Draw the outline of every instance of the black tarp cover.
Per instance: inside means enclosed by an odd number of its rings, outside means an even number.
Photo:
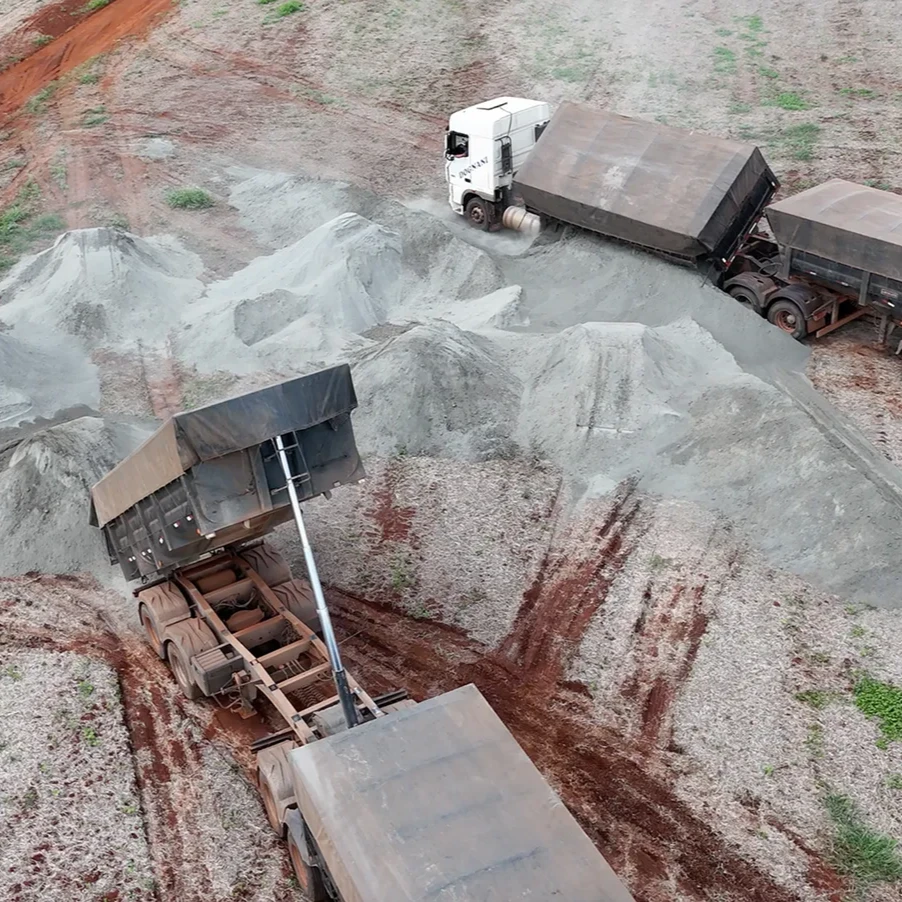
[[[834,179],[769,206],[766,216],[780,246],[800,250],[850,267],[902,281],[902,197],[893,193],[843,180]]]
[[[327,863],[344,902],[510,902],[526,899],[542,902],[633,902],[631,895],[474,685],[469,685],[289,752],[289,760],[299,809]]]
[[[748,211],[747,201],[766,178],[771,183],[765,188],[768,197],[777,182],[757,147],[603,111],[581,104],[565,101],[558,110],[515,178],[515,188],[527,206],[566,223],[655,250],[694,260],[713,252],[727,236],[753,224],[736,222],[739,217],[757,218],[758,208]]]
[[[92,522],[101,527],[142,499],[178,478],[192,467],[257,445],[278,435],[304,430],[349,413],[358,406],[349,366],[344,364],[172,416],[137,449],[92,488]]]

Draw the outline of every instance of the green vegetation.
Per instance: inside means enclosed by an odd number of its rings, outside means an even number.
[[[102,8],[108,5],[112,0],[87,0],[84,8],[88,11],[94,11]]]
[[[100,743],[100,739],[93,727],[87,726],[82,729],[81,735],[84,740],[89,746],[94,747],[98,746]]]
[[[29,180],[21,190],[12,204],[0,212],[0,271],[10,268],[22,254],[30,250],[35,241],[49,237],[65,228],[65,224],[60,217],[54,214],[38,215],[41,197],[41,189],[34,180]]]
[[[23,675],[16,664],[10,664],[1,671],[0,670],[0,675],[10,678],[12,681],[17,682],[23,680]]]
[[[395,560],[390,564],[391,585],[394,591],[402,591],[412,586],[413,582],[408,572],[406,562],[402,560]]]
[[[743,102],[732,102],[728,108],[728,112],[732,114],[745,114],[751,112],[752,106]]]
[[[786,151],[792,159],[801,162],[813,160],[815,148],[821,132],[821,127],[813,123],[803,123],[785,128],[778,138],[776,144]]]
[[[99,81],[100,77],[97,73],[88,71],[83,73],[78,76],[79,83],[85,85],[91,85],[95,84]]]
[[[287,0],[283,2],[272,12],[272,18],[283,18],[294,13],[305,10],[305,4],[299,0]],[[263,5],[270,5],[279,1],[277,0],[257,0],[258,4]]]
[[[77,683],[79,695],[83,700],[87,699],[94,693],[95,689],[93,685],[86,679],[79,679]]]
[[[66,192],[68,185],[68,169],[65,157],[65,151],[60,151],[54,159],[50,166],[50,170],[51,176],[61,191]]]
[[[44,34],[39,34],[32,38],[32,43],[39,47],[42,47],[51,42],[52,39],[51,36]]]
[[[768,105],[773,105],[785,110],[792,111],[801,111],[811,109],[813,105],[801,95],[795,92],[779,92]]]
[[[894,790],[902,790],[902,774],[894,774],[887,777],[886,784],[887,788]]]
[[[46,107],[47,103],[55,93],[57,86],[57,82],[53,81],[48,84],[42,89],[30,98],[25,105],[25,108],[28,113],[35,115],[43,112]]]
[[[760,34],[763,30],[763,19],[758,15],[752,15],[745,17],[737,17],[736,21],[745,27],[748,33],[755,35]]]
[[[779,77],[779,73],[774,70],[764,66],[759,66],[758,73],[763,77],[770,79],[775,79]]]
[[[871,886],[878,883],[894,883],[902,879],[902,858],[899,853],[897,841],[888,835],[881,834],[869,827],[854,802],[846,796],[839,793],[831,792],[824,797],[824,804],[834,828],[831,852],[832,862],[839,872],[852,880],[859,896]]]
[[[867,632],[863,626],[857,625],[852,628],[850,632],[851,638],[863,638]]]
[[[196,210],[208,208],[214,206],[214,200],[207,192],[199,188],[183,188],[170,191],[166,196],[166,202],[170,207],[178,209]]]
[[[876,179],[868,179],[864,180],[864,185],[886,191],[892,191],[892,185],[884,181]]]
[[[819,724],[813,723],[808,726],[808,734],[805,740],[805,745],[811,757],[817,759],[823,758],[824,754],[824,734],[823,727]]]
[[[902,739],[902,689],[889,683],[885,683],[864,675],[855,685],[853,691],[855,704],[867,717],[879,719],[882,735],[882,742],[878,740],[878,744],[884,748],[892,741]]]
[[[765,776],[772,776],[775,770],[774,765],[764,765],[763,772]]]
[[[805,690],[795,694],[795,699],[817,710],[821,710],[827,707],[836,697],[835,693],[827,690]]]
[[[83,127],[94,127],[103,124],[110,118],[103,105],[98,107],[89,109],[84,112],[82,122]]]
[[[840,89],[839,93],[844,96],[865,99],[873,99],[878,97],[878,93],[872,89],[866,88],[851,88],[848,87]]]
[[[32,786],[26,792],[21,801],[21,807],[25,810],[30,810],[35,808],[38,803],[38,793],[36,788]]]
[[[721,74],[731,74],[735,72],[736,68],[736,52],[727,47],[722,46],[714,48],[713,52],[714,58],[714,72]]]
[[[649,566],[651,570],[656,571],[668,568],[673,565],[673,560],[669,558],[664,557],[654,553],[649,560]]]
[[[831,656],[825,652],[820,651],[810,652],[809,658],[811,662],[815,664],[824,665],[831,663]]]
[[[720,27],[715,30],[715,34],[721,37],[728,37],[734,34],[732,30],[724,27]]]
[[[15,158],[8,161],[3,167],[3,171],[10,171],[22,168],[26,165],[26,162],[21,159]]]

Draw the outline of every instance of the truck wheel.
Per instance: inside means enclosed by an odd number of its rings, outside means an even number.
[[[168,644],[167,657],[169,666],[179,686],[186,698],[190,700],[195,700],[201,697],[202,692],[191,674],[189,662],[185,660],[184,655],[173,642]]]
[[[730,295],[741,304],[748,307],[756,312],[760,313],[760,305],[757,297],[750,289],[739,286],[735,286],[729,290]]]
[[[149,643],[160,658],[165,658],[165,652],[163,647],[164,635],[167,626],[191,617],[187,602],[172,582],[165,582],[142,591],[137,596],[139,604],[139,617]]]
[[[327,902],[328,898],[320,870],[305,863],[295,841],[290,833],[287,838],[289,853],[293,870],[302,891],[311,902]]]
[[[265,812],[269,823],[273,830],[280,836],[284,833],[284,827],[278,815],[278,808],[268,782],[258,774],[258,781],[259,789]]]
[[[778,300],[771,305],[767,313],[768,321],[797,340],[803,339],[807,333],[807,324],[800,308],[790,300]]]
[[[277,586],[287,582],[292,578],[289,566],[282,555],[264,543],[241,552],[241,557],[251,568],[255,570],[264,582],[271,587]]]
[[[491,225],[490,218],[490,212],[488,204],[483,200],[479,198],[472,198],[466,203],[465,214],[466,218],[471,225],[481,230],[488,231]]]
[[[173,625],[166,630],[163,637],[165,643],[166,657],[172,672],[183,693],[189,699],[194,700],[203,696],[203,691],[196,681],[190,665],[191,658],[217,646],[218,642],[213,632],[203,621],[193,618]]]

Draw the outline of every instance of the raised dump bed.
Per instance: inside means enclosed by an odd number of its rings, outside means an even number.
[[[567,101],[555,113],[514,180],[514,188],[530,211],[647,249],[681,263],[695,265],[710,263],[723,270],[740,244],[754,226],[779,184],[757,147],[616,114]]]
[[[277,458],[273,439],[283,437],[300,501],[325,493],[340,485],[359,482],[365,475],[356,446],[350,416],[358,404],[348,365],[340,365],[174,416],[91,489],[91,523],[103,530],[111,562],[120,566],[127,580],[166,574],[217,548],[243,543],[265,534],[292,517],[284,475]]]
[[[327,885],[341,902],[362,902],[471,900],[481,902],[510,902],[515,899],[562,900],[569,902],[633,902],[630,894],[475,686],[469,685],[287,753],[299,816],[291,828],[292,856],[303,855],[326,873]]]

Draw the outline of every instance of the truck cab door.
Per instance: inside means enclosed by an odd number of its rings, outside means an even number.
[[[468,135],[459,132],[449,131],[446,134],[445,161],[446,180],[449,188],[449,203],[454,207],[460,206],[465,184],[462,173],[469,167],[469,150],[470,140]]]

